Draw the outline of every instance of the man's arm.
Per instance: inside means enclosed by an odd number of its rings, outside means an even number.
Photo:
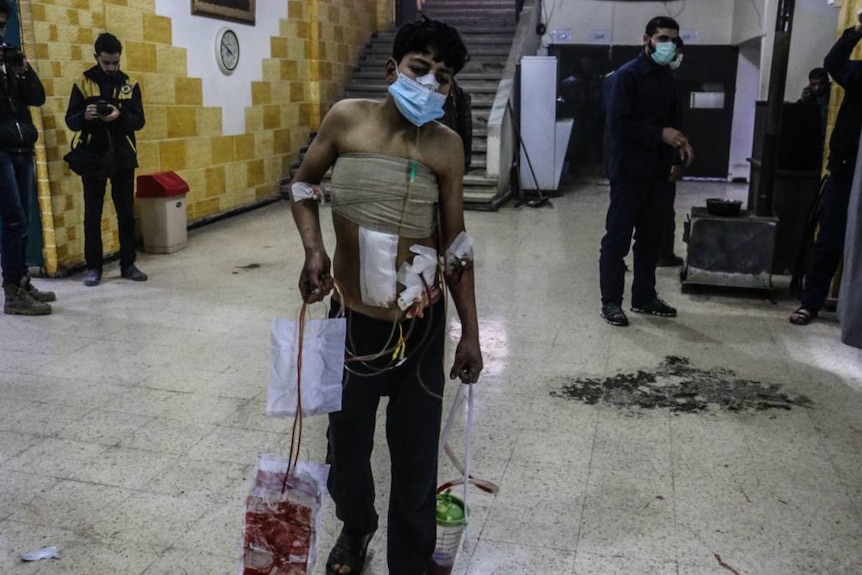
[[[24,102],[29,106],[42,106],[46,100],[46,96],[43,84],[35,71],[25,59],[23,67],[15,70],[18,78],[18,84],[21,96]]]
[[[65,121],[68,128],[73,131],[81,131],[86,123],[85,117],[86,103],[83,94],[77,85],[73,85],[71,94],[65,117]]]
[[[854,27],[846,29],[833,46],[824,60],[824,67],[834,80],[845,89],[859,85],[862,80],[862,67],[851,64],[850,58],[855,47],[862,37],[862,25],[858,24]]]
[[[472,262],[454,273],[446,270],[445,278],[461,323],[461,336],[450,373],[450,379],[460,378],[463,383],[475,383],[478,379],[483,366],[479,342],[479,333],[474,284],[474,267]],[[445,133],[443,137],[445,158],[441,164],[446,168],[437,170],[438,183],[440,190],[440,227],[442,250],[447,250],[461,231],[465,231],[463,204],[463,164],[460,160],[463,154],[463,148],[460,137],[454,133]]]
[[[333,281],[330,272],[331,262],[324,246],[319,217],[318,202],[312,199],[294,201],[291,191],[291,211],[305,251],[305,262],[299,280],[299,288],[303,300],[310,303],[320,301],[333,288]],[[304,159],[291,184],[291,188],[300,183],[319,185],[325,173],[334,163],[338,155],[337,137],[347,126],[347,115],[344,111],[345,103],[337,103],[325,117],[316,136],[307,151]]]

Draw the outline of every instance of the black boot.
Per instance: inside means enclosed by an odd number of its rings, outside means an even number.
[[[42,302],[44,303],[56,301],[56,294],[51,291],[42,291],[38,289],[33,285],[29,276],[25,276],[21,279],[20,286],[32,299],[38,302]]]
[[[4,306],[4,313],[8,314],[38,316],[50,314],[52,310],[50,305],[46,303],[34,300],[20,285],[11,284],[4,286],[5,303]]]

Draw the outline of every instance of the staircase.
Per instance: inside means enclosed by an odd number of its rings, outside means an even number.
[[[516,17],[514,0],[426,0],[424,9],[427,16],[444,21],[458,28],[470,55],[470,60],[454,79],[472,98],[473,131],[471,165],[464,178],[464,202],[467,209],[492,210],[498,208],[499,194],[497,178],[486,178],[488,121],[515,34]],[[384,62],[391,56],[395,30],[375,34],[367,45],[346,87],[344,98],[366,98],[382,100],[387,96],[387,84],[383,76]],[[291,172],[298,168],[299,162],[291,166]]]

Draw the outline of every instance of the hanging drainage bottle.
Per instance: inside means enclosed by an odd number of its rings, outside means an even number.
[[[437,537],[435,550],[432,557],[432,564],[428,575],[450,575],[453,568],[463,532],[467,523],[464,502],[447,491],[437,494],[436,505]]]

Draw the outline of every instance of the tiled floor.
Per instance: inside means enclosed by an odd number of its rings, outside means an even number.
[[[501,486],[496,497],[473,491],[471,537],[455,568],[456,575],[642,575],[859,575],[862,561],[862,352],[839,344],[837,322],[829,316],[805,328],[790,326],[787,278],[776,278],[775,302],[761,294],[700,292],[681,295],[676,270],[659,271],[659,291],[681,314],[674,320],[633,316],[630,328],[611,328],[599,318],[597,258],[608,188],[595,183],[572,186],[547,209],[505,207],[496,213],[468,213],[468,226],[478,241],[477,283],[486,371],[477,389],[474,473]],[[43,318],[0,317],[0,572],[4,575],[217,575],[237,572],[244,501],[257,452],[287,453],[287,421],[264,417],[269,320],[276,315],[295,316],[299,302],[295,286],[303,254],[285,205],[278,204],[191,232],[187,250],[171,255],[142,255],[138,263],[152,278],[144,285],[121,280],[116,266],[108,267],[101,287],[85,288],[78,278],[39,282],[59,292],[53,315]],[[678,218],[710,196],[745,197],[743,186],[684,183],[678,192]],[[324,456],[324,418],[307,420],[303,456],[319,460]],[[699,392],[679,395],[669,407],[641,408],[673,385],[696,385]],[[386,503],[387,452],[381,436],[375,456],[381,510]],[[62,559],[22,564],[19,555],[49,544],[61,547]],[[385,537],[377,536],[367,574],[385,574]],[[319,552],[324,558],[339,527],[328,505]],[[445,461],[440,479],[454,478],[456,471]],[[464,421],[457,422],[452,443],[460,444]],[[587,389],[596,393],[589,403],[574,396]]]

